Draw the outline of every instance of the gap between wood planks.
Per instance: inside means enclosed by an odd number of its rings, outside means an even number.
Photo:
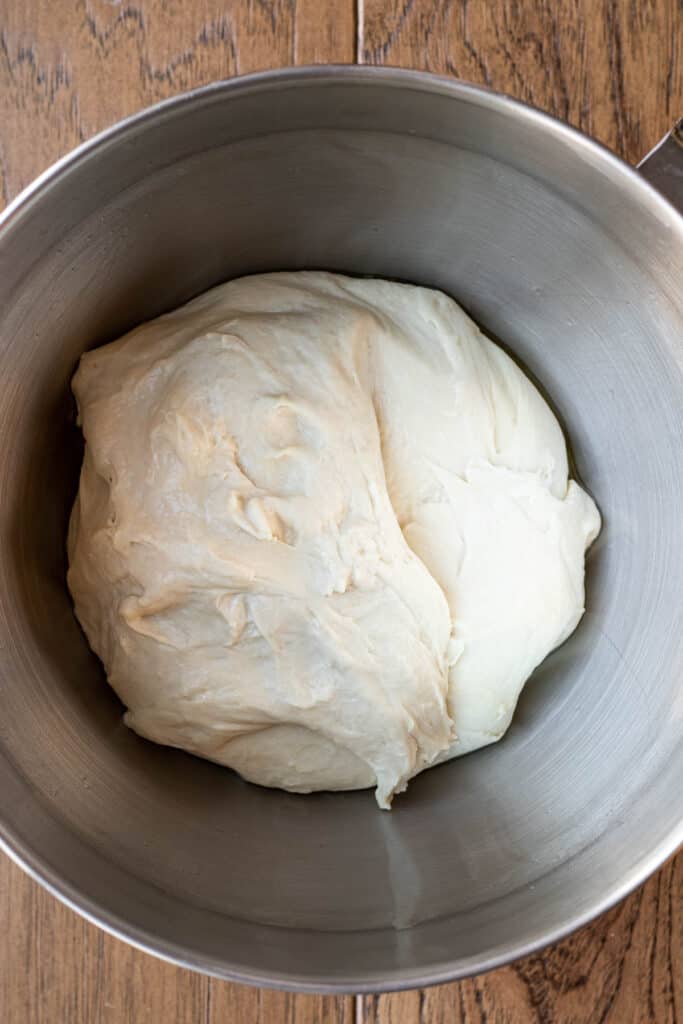
[[[364,4],[365,0],[355,0],[355,17],[356,37],[355,64],[363,64],[364,46]],[[357,1017],[357,1024],[361,1019]]]

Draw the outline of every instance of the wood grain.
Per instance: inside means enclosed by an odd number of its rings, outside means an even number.
[[[352,62],[356,46],[353,0],[252,0],[233,4],[210,0],[86,0],[50,2],[43,0],[0,2],[0,207],[6,203],[49,164],[89,136],[124,116],[180,91],[231,75],[281,65],[322,61]],[[5,1024],[260,1024],[354,1024],[354,999],[288,995],[221,983],[163,963],[109,937],[58,903],[0,854],[0,1023]]]
[[[461,77],[508,93],[563,118],[636,163],[683,113],[683,7],[678,0],[502,0],[490,4],[469,0],[366,0],[358,47],[363,62],[411,66]],[[366,998],[364,1005],[364,1024],[606,1024],[674,1024],[683,1018],[683,854],[622,905],[582,932],[542,954],[482,977],[421,992]]]
[[[364,1024],[571,1024],[675,1024],[683,1019],[683,855],[673,860],[629,899],[590,926],[539,955],[521,960],[509,967],[456,984],[415,992],[365,998]]]
[[[406,65],[462,77],[508,93],[559,116],[602,141],[630,161],[637,162],[683,113],[683,7],[679,0],[498,0],[494,4],[467,0],[365,0],[361,50],[364,62]]]
[[[0,931],[2,946],[0,961],[0,1019],[5,1024],[101,1023],[114,1024],[143,1021],[205,1021],[209,982],[207,978],[173,968],[160,961],[142,954],[111,938],[76,915],[42,890],[4,856],[0,860]]]
[[[4,856],[0,854],[0,1021],[4,1024],[233,1024],[354,1024],[354,999],[295,995],[278,992],[267,992],[224,983],[171,965],[133,949],[86,922],[39,887]]]
[[[635,162],[683,111],[682,6],[675,0],[308,0],[0,0],[0,206],[57,157],[118,118],[187,88],[237,73],[292,63],[365,61],[408,65],[461,76],[506,91],[560,115]],[[257,991],[222,983],[167,965],[109,937],[60,905],[0,854],[0,1024],[325,1024],[462,1024],[675,1024],[683,1019],[683,855],[603,919],[545,953],[496,972],[454,985],[358,1001]]]
[[[237,74],[285,65],[326,61],[353,62],[355,50],[355,21],[353,0],[244,0],[228,3],[212,0],[54,0],[1,0],[0,11],[0,196],[5,202],[63,153],[115,121],[148,105],[198,85]]]

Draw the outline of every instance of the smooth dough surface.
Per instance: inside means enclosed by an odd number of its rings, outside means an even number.
[[[574,630],[584,609],[584,552],[601,528],[596,505],[568,475],[565,441],[556,419],[540,394],[512,360],[484,336],[453,300],[438,292],[414,286],[314,272],[266,274],[235,280],[83,357],[73,383],[87,448],[69,532],[69,583],[79,620],[128,711],[124,719],[138,734],[229,766],[253,782],[300,792],[374,787],[382,808],[423,768],[497,740],[509,725],[521,688],[535,666]]]

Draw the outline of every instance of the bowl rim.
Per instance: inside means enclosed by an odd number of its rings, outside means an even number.
[[[662,215],[673,218],[675,228],[683,234],[683,214],[673,202],[656,189],[641,172],[600,142],[562,120],[530,104],[488,87],[426,71],[385,65],[336,64],[331,63],[283,67],[233,76],[190,89],[146,107],[115,122],[72,149],[49,166],[27,185],[0,213],[0,243],[17,218],[28,211],[39,198],[76,166],[85,162],[92,153],[108,146],[151,121],[161,120],[196,102],[217,101],[227,94],[265,91],[281,85],[306,85],[345,81],[355,84],[382,84],[461,99],[475,106],[509,115],[545,130],[554,139],[582,152],[590,161],[611,172],[609,176],[628,185]]]
[[[683,243],[683,214],[633,167],[597,141],[548,113],[490,88],[428,72],[388,66],[321,64],[262,71],[221,80],[180,93],[124,118],[85,141],[50,166],[17,195],[0,214],[0,246],[4,243],[15,224],[77,166],[88,161],[91,155],[124,139],[129,134],[197,103],[216,102],[233,95],[255,93],[285,86],[308,86],[327,83],[378,84],[446,96],[516,118],[545,132],[550,139],[579,151],[612,180],[626,186],[633,201],[646,206],[666,222]],[[683,845],[683,816],[676,826],[617,883],[611,885],[590,908],[558,923],[555,927],[524,936],[483,956],[475,956],[418,968],[393,968],[384,976],[326,978],[301,971],[280,973],[276,976],[261,968],[250,969],[222,960],[218,962],[189,951],[179,942],[165,940],[125,920],[97,901],[85,896],[56,872],[47,859],[0,820],[0,849],[41,886],[85,919],[136,948],[168,962],[229,981],[292,992],[334,994],[390,992],[445,983],[497,968],[562,940],[614,906],[647,880]]]

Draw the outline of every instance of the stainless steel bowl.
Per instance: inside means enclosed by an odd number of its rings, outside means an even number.
[[[262,75],[218,84],[153,108],[106,132],[49,171],[8,210],[0,231],[0,833],[8,851],[52,892],[110,931],[171,960],[239,981],[307,990],[379,990],[431,983],[486,969],[555,940],[624,896],[673,852],[682,838],[683,716],[681,617],[683,470],[683,219],[637,172],[568,127],[500,95],[422,74],[364,68],[321,68]],[[579,475],[601,506],[605,526],[588,564],[588,611],[576,635],[542,665],[523,695],[514,724],[504,742],[421,775],[389,814],[379,812],[370,793],[298,797],[247,785],[227,770],[140,740],[121,724],[121,709],[77,626],[65,586],[65,529],[81,455],[68,384],[80,354],[224,279],[254,271],[306,267],[386,276],[436,286],[455,296],[486,329],[503,339],[546,388],[568,430]]]

